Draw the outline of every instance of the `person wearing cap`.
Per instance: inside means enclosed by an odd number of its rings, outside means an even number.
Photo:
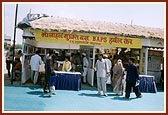
[[[89,64],[88,60],[86,56],[86,53],[82,53],[83,65],[82,78],[83,76],[83,83],[86,83],[86,78],[88,70]]]
[[[137,67],[134,62],[135,62],[135,59],[131,57],[130,59],[129,57],[129,63],[127,68],[126,83],[126,91],[125,98],[129,98],[130,96],[131,90],[133,87],[133,91],[134,91],[137,98],[141,98],[142,96],[140,91],[138,85],[136,87],[136,83],[137,84],[140,82],[139,77],[139,75]]]
[[[110,73],[110,72],[105,60],[103,58],[103,54],[99,54],[98,59],[96,63],[96,67],[95,65],[97,73],[97,83],[98,93],[96,94],[101,95],[101,91],[103,90],[104,97],[105,96],[109,96],[107,95],[106,82],[106,75]]]
[[[10,47],[10,48],[8,52],[6,54],[6,68],[8,72],[8,76],[10,77],[11,75],[11,71],[10,71],[13,58],[13,48],[15,47],[11,46]]]

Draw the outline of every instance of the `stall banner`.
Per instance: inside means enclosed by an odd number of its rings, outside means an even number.
[[[106,46],[113,47],[130,48],[142,48],[142,42],[140,38],[136,38],[124,37],[111,35],[87,33],[71,32],[65,32],[49,31],[35,30],[35,38],[37,42],[46,42],[53,43],[70,44],[86,45],[93,46]]]

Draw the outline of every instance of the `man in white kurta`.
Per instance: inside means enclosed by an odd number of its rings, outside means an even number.
[[[112,63],[111,62],[109,58],[108,60],[108,55],[105,54],[104,57],[105,60],[109,70],[108,69],[109,73],[106,77],[106,84],[111,84],[111,76],[110,72],[112,67]]]
[[[83,78],[83,83],[86,83],[86,78],[88,70],[89,64],[87,57],[86,58],[86,53],[82,53],[83,61],[83,70],[82,74]]]
[[[31,74],[31,79],[35,85],[37,83],[39,72],[39,65],[43,64],[42,63],[42,60],[40,56],[39,55],[40,51],[39,53],[39,50],[37,50],[35,55],[32,56],[30,60]]]
[[[98,91],[98,95],[102,95],[101,94],[102,89],[103,91],[104,96],[108,96],[107,93],[106,84],[105,80],[106,82],[106,75],[110,73],[108,72],[110,72],[105,60],[103,58],[103,54],[101,54],[100,53],[99,58],[96,63],[97,77],[97,83]]]
[[[108,55],[105,54],[104,57],[105,60],[109,70],[110,71],[112,67],[112,63],[111,62],[109,58],[108,60]]]

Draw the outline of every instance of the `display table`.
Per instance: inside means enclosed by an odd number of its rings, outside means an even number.
[[[146,75],[139,75],[140,80],[139,89],[141,92],[155,93],[157,92],[157,90],[155,82],[155,77],[154,76]]]
[[[77,90],[75,91],[81,90],[81,73],[77,72],[69,72],[55,71],[55,75],[51,76],[50,78],[50,82],[51,84],[49,85],[54,85],[56,89],[65,90]]]

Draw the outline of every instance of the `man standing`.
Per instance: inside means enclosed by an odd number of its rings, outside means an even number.
[[[141,92],[139,90],[138,86],[135,84],[137,84],[141,81],[139,81],[139,76],[137,66],[134,64],[135,60],[134,58],[129,58],[129,62],[127,70],[126,81],[126,92],[125,97],[128,98],[130,97],[131,89],[133,86],[133,92],[134,90],[135,94],[137,97],[138,98],[142,97]]]
[[[39,57],[40,52],[41,51],[37,50],[35,55],[32,56],[30,60],[31,74],[31,79],[35,85],[37,83],[39,72],[39,65],[43,64],[42,63],[42,60],[40,56]]]
[[[88,60],[86,56],[86,53],[82,53],[83,65],[83,70],[82,75],[83,79],[83,83],[86,83],[86,78],[88,70],[89,64]]]
[[[49,97],[50,95],[51,97],[53,93],[54,95],[53,91],[55,90],[55,85],[54,87],[55,83],[54,80],[52,80],[51,81],[51,76],[55,74],[55,72],[53,71],[57,70],[57,66],[54,66],[58,64],[56,64],[56,60],[54,58],[54,53],[52,49],[50,49],[49,52],[50,53],[46,55],[45,68],[45,75],[46,73],[45,78],[44,93],[49,93]],[[53,79],[54,79],[54,77],[52,78]],[[49,92],[48,91],[49,89]]]
[[[8,72],[8,76],[10,77],[11,76],[11,72],[10,71],[13,58],[13,48],[15,47],[11,46],[10,45],[10,50],[7,52],[6,57],[6,68]]]
[[[103,90],[104,97],[105,96],[109,96],[107,95],[106,86],[106,81],[105,83],[106,79],[106,75],[110,73],[110,72],[105,60],[103,58],[103,54],[100,54],[96,63],[97,77],[97,83],[98,91],[98,95],[101,95],[101,90]]]
[[[109,59],[107,54],[104,54],[104,58],[108,67],[109,71],[108,69],[109,73],[109,74],[106,75],[106,84],[111,84],[111,76],[110,71],[111,73],[112,64],[110,60],[111,59]]]

